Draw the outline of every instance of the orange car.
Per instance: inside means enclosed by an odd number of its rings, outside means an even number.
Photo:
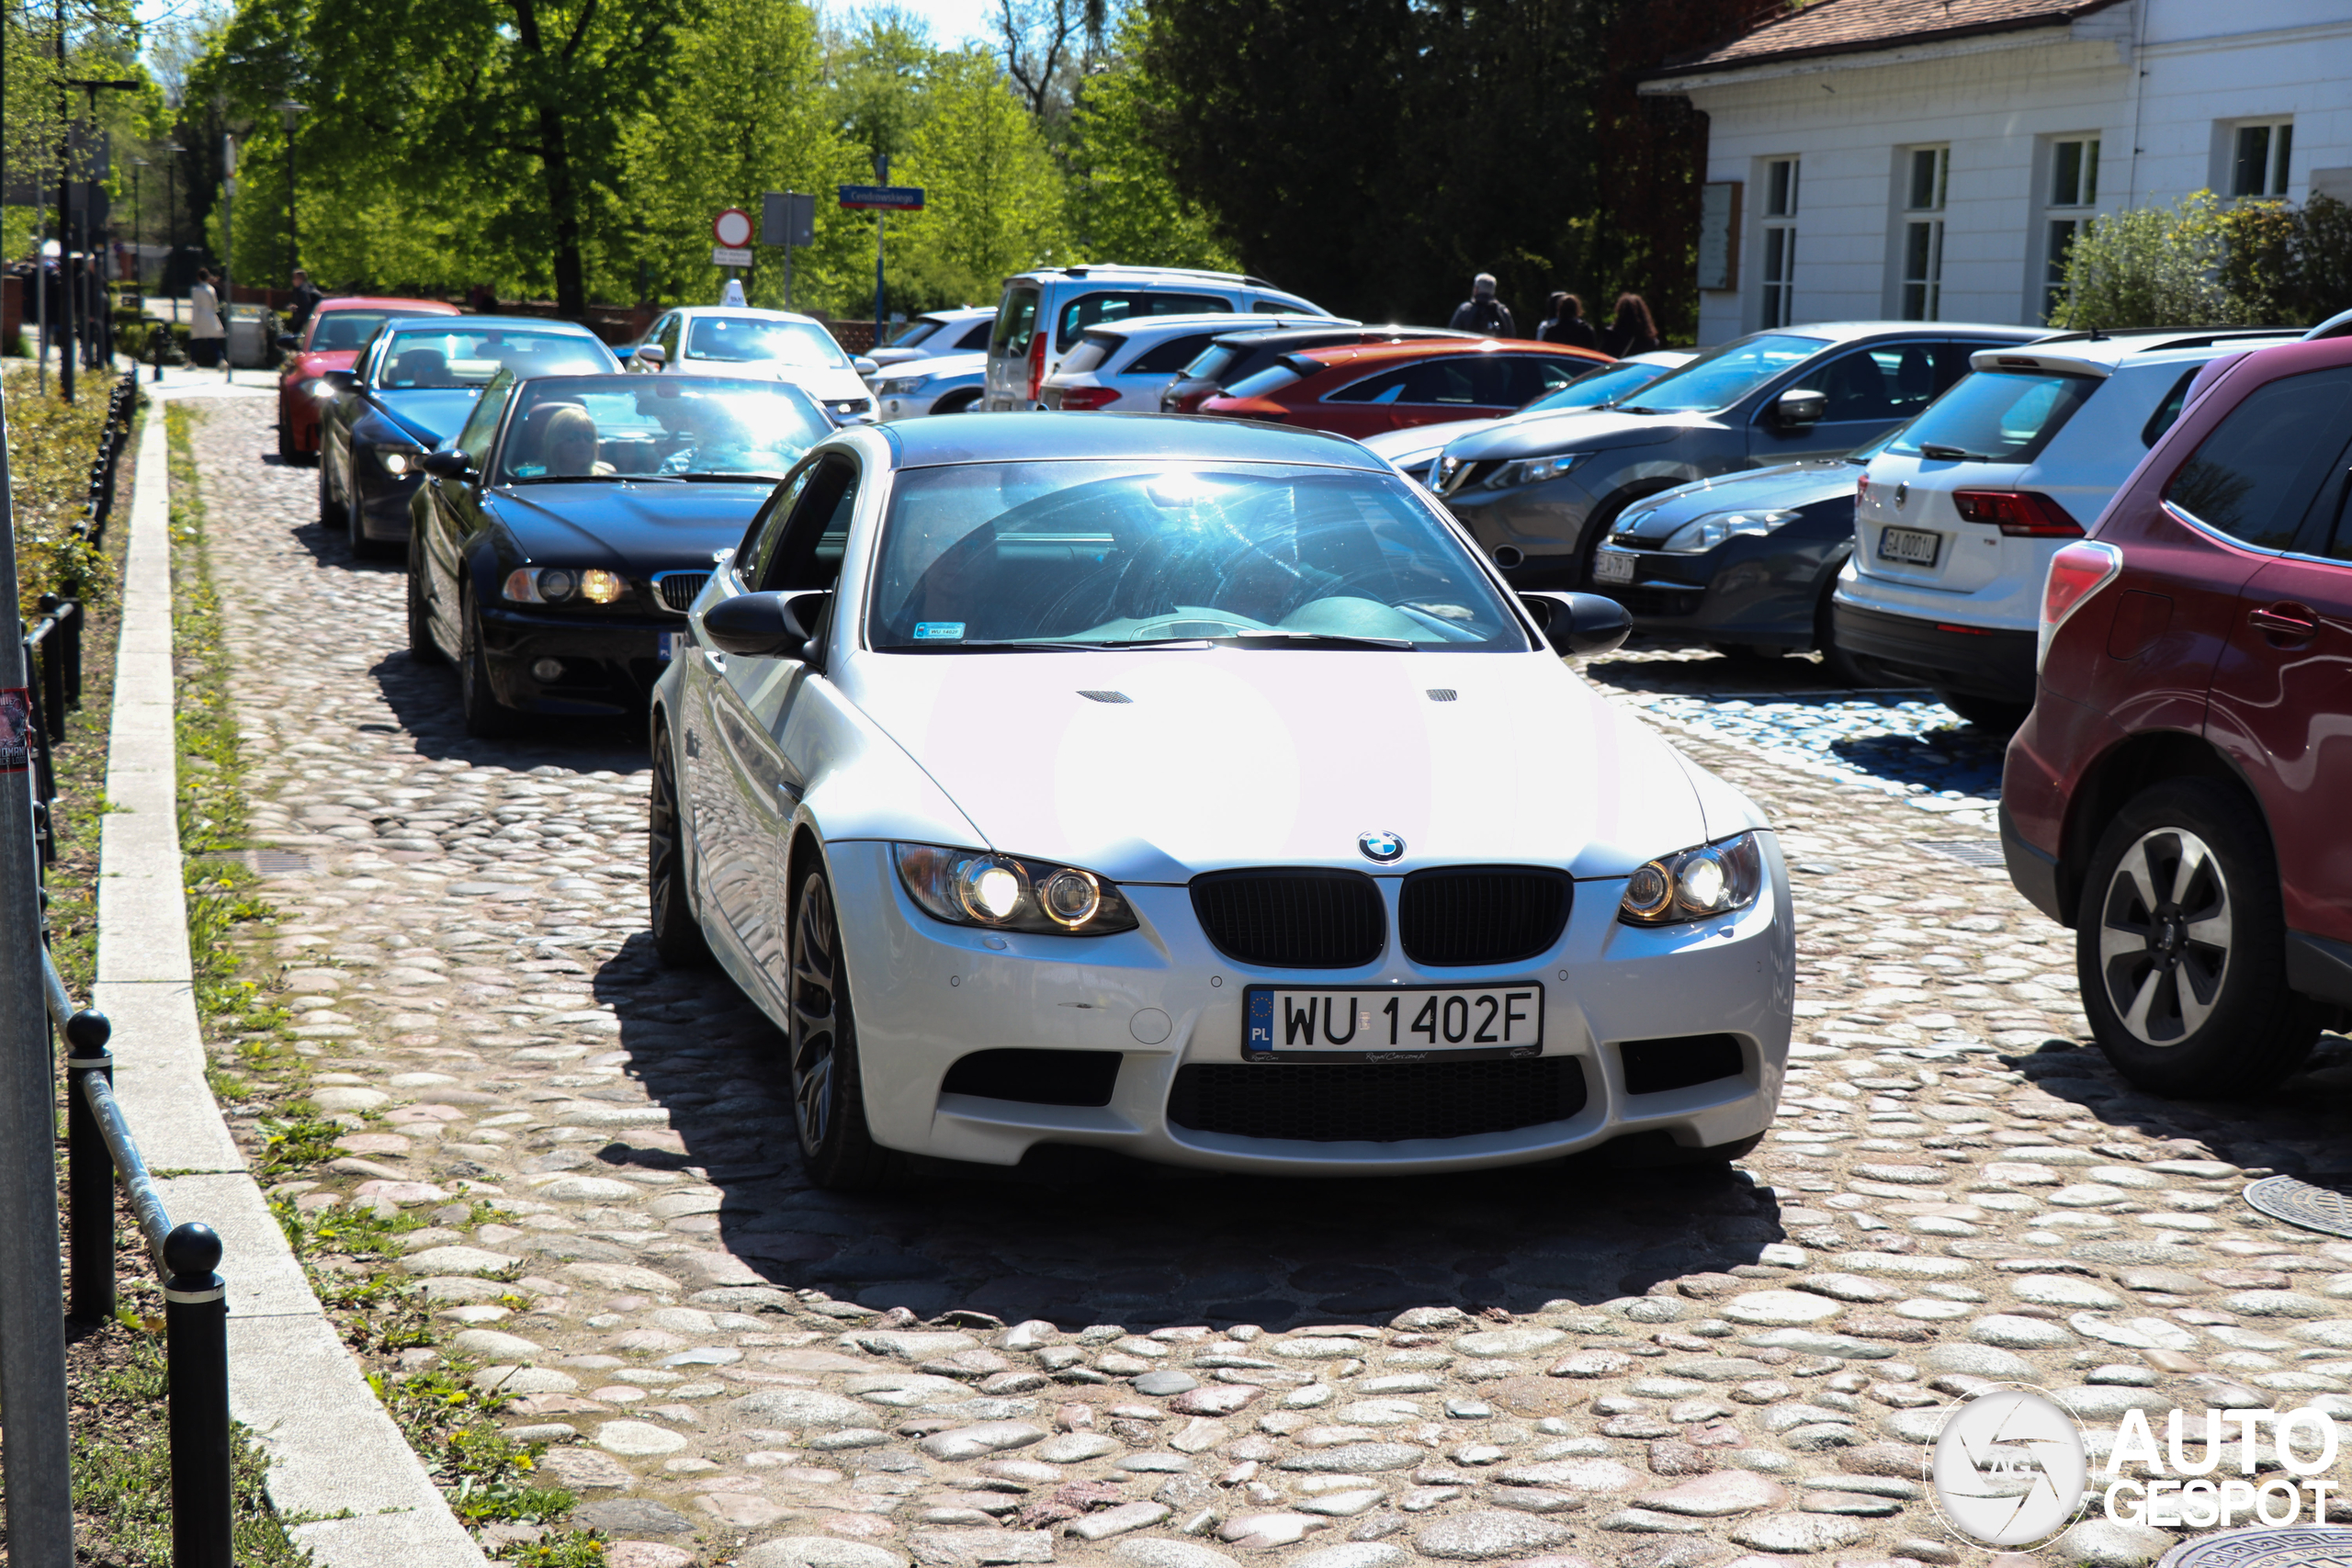
[[[279,346],[288,355],[279,385],[278,452],[282,462],[315,461],[320,449],[320,407],[309,388],[322,372],[353,368],[359,350],[382,321],[392,317],[460,313],[457,307],[437,301],[386,297],[343,297],[320,300],[299,340],[292,333],[280,336]]]
[[[1294,353],[1201,403],[1200,414],[1266,420],[1360,438],[1418,424],[1505,415],[1611,360],[1592,351],[1532,341],[1446,338],[1325,347]]]

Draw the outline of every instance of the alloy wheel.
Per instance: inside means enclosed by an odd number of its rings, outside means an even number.
[[[2145,832],[2126,851],[2113,874],[2101,906],[2098,947],[2100,978],[2118,1020],[2138,1040],[2159,1048],[2177,1043],[2200,1030],[2217,1005],[2232,956],[2233,910],[2229,889],[2214,851],[2199,836],[2176,826]]]
[[[797,913],[790,961],[791,1062],[793,1096],[802,1146],[812,1154],[823,1147],[831,1129],[832,1089],[840,1032],[838,929],[828,886],[821,875],[810,875],[803,885]]]

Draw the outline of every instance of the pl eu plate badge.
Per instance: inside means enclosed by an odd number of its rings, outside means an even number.
[[[1272,1054],[1275,1047],[1273,1011],[1273,992],[1266,989],[1251,989],[1247,994],[1247,1015],[1244,1055],[1253,1056]]]

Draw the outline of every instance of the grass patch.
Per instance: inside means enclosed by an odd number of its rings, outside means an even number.
[[[9,452],[21,615],[30,619],[40,594],[50,592],[87,602],[111,601],[118,575],[100,545],[81,536],[90,468],[104,423],[111,381],[103,377],[85,378],[76,403],[64,403],[54,385],[44,394],[31,375],[11,374],[7,388]]]

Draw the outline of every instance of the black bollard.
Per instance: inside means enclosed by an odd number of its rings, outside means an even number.
[[[174,1227],[163,1246],[167,1348],[167,1391],[172,1479],[174,1568],[233,1568],[232,1543],[232,1484],[225,1289],[215,1270],[223,1251],[219,1236],[206,1224],[191,1221]]]
[[[85,1323],[103,1323],[114,1314],[116,1298],[113,1190],[115,1172],[111,1152],[87,1097],[85,1078],[94,1073],[111,1085],[113,1062],[107,1049],[111,1025],[104,1014],[86,1010],[74,1014],[63,1029],[68,1047],[68,1139],[70,1215],[70,1316]]]

